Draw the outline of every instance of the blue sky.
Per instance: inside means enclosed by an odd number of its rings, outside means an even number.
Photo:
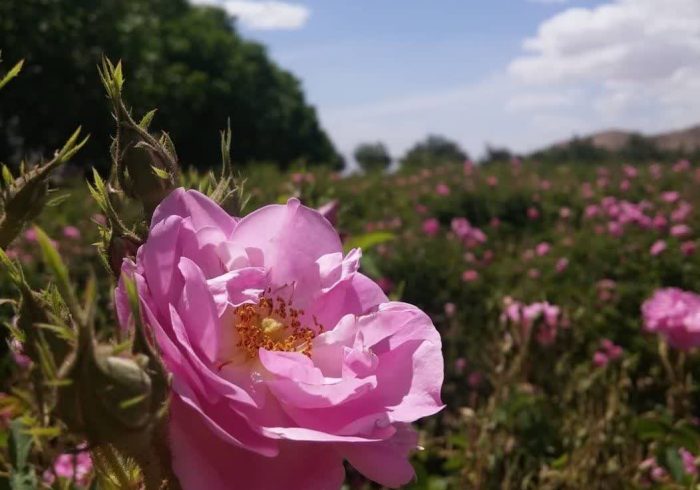
[[[195,3],[219,4],[236,17],[244,35],[267,45],[274,60],[301,78],[309,101],[317,107],[323,124],[340,150],[348,155],[359,142],[378,140],[385,142],[396,157],[427,133],[438,133],[457,140],[475,157],[482,153],[486,143],[508,146],[519,151],[531,150],[568,137],[610,127],[620,127],[650,132],[676,128],[700,122],[700,36],[700,0],[327,0],[191,0]]]

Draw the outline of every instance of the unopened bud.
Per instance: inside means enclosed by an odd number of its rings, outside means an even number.
[[[139,246],[141,245],[137,239],[127,236],[118,236],[113,234],[110,240],[107,252],[110,267],[116,278],[120,276],[123,259],[127,257],[135,257]]]

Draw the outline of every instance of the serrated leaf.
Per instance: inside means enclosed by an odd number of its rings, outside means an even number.
[[[141,120],[138,124],[142,129],[147,130],[155,115],[157,111],[157,109],[153,109],[144,115]]]

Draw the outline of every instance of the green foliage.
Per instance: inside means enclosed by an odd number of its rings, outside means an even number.
[[[401,160],[401,167],[406,168],[433,167],[446,164],[461,164],[468,159],[468,155],[460,148],[458,144],[444,137],[436,135],[429,135],[425,140],[417,143],[410,149],[407,152]]]
[[[382,172],[388,169],[391,163],[391,157],[387,149],[384,144],[380,142],[374,143],[364,143],[359,145],[354,152],[354,157],[363,171],[367,173],[378,172]]]
[[[327,135],[320,126],[314,109],[306,102],[299,80],[272,62],[261,45],[243,39],[222,9],[189,6],[185,0],[110,0],[95,2],[84,0],[7,0],[0,3],[0,45],[6,58],[26,60],[21,83],[8,85],[2,93],[0,108],[0,155],[17,157],[35,152],[43,153],[59,145],[64,135],[80,124],[94,137],[76,162],[106,168],[112,122],[95,71],[103,55],[126,62],[123,78],[131,81],[124,95],[138,111],[159,107],[159,120],[167,124],[172,138],[180,143],[179,154],[184,164],[202,168],[214,166],[218,161],[216,139],[229,117],[233,136],[232,157],[237,164],[264,159],[285,167],[301,159],[309,165],[328,165],[338,169],[342,163]]]

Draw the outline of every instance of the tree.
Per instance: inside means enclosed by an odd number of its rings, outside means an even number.
[[[513,153],[506,147],[497,147],[486,144],[486,153],[483,159],[482,158],[482,163],[487,164],[498,163],[511,162],[514,157]]]
[[[104,148],[108,147],[112,124],[96,68],[103,54],[123,61],[128,84],[126,95],[138,116],[154,108],[159,108],[153,126],[167,128],[177,143],[181,162],[203,168],[217,164],[220,158],[217,152],[219,133],[230,118],[233,135],[232,156],[235,162],[272,161],[284,168],[298,160],[308,165],[325,164],[338,168],[343,162],[320,125],[315,110],[306,102],[299,80],[270,60],[263,45],[241,39],[232,20],[220,8],[192,6],[183,0],[2,0],[0,4],[0,46],[8,63],[24,58],[26,62],[22,82],[8,88],[0,104],[0,154],[19,157],[34,153],[43,153],[57,146],[80,124],[92,136],[80,157],[85,164],[106,163]]]
[[[460,164],[468,159],[468,155],[462,150],[458,144],[444,137],[435,135],[430,135],[423,141],[419,142],[412,147],[401,160],[402,167],[409,168],[425,167],[446,164],[456,163]]]
[[[354,156],[359,165],[366,173],[379,172],[385,171],[391,165],[391,157],[387,149],[384,144],[380,142],[374,143],[364,143],[359,145],[354,152]]]

